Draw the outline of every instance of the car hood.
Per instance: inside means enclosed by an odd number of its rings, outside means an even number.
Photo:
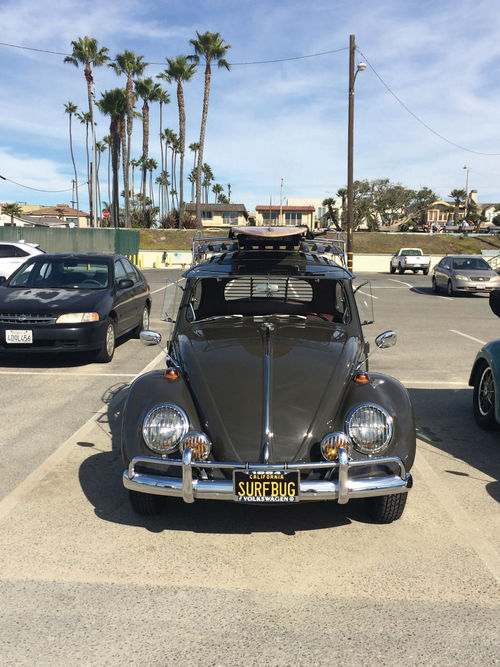
[[[27,314],[31,313],[56,314],[71,312],[80,312],[99,311],[99,307],[108,296],[107,290],[75,290],[46,288],[46,289],[0,287],[0,313],[20,313]]]
[[[178,337],[180,354],[200,416],[200,421],[212,439],[217,460],[263,462],[263,445],[265,441],[266,410],[269,412],[269,462],[308,460],[311,445],[333,428],[333,421],[362,349],[362,340],[356,336],[349,336],[344,328],[307,321],[297,322],[277,322],[275,317],[269,320],[270,327],[266,330],[265,323],[246,318],[239,322],[218,321],[193,323],[190,330]]]

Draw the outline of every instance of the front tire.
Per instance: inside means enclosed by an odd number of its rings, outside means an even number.
[[[150,494],[129,490],[129,497],[132,508],[134,512],[142,516],[153,516],[161,513],[165,505],[165,497],[157,495]]]
[[[427,269],[423,269],[423,275],[428,275],[429,271],[429,268],[425,268]]]
[[[390,268],[390,274],[394,274],[396,270],[395,268],[391,263]]]
[[[407,493],[369,498],[365,501],[368,507],[368,514],[374,523],[387,524],[399,519],[402,515],[407,501]]]
[[[100,348],[96,355],[96,361],[99,363],[109,363],[113,358],[115,349],[116,339],[115,322],[108,316],[106,323],[104,339]]]
[[[439,285],[438,287],[437,282],[434,275],[432,278],[432,289],[434,293],[438,293],[440,290]]]
[[[141,331],[149,328],[149,309],[146,303],[143,308],[142,313],[141,319],[138,325],[133,329],[132,336],[139,339]]]
[[[451,297],[454,296],[454,292],[455,293],[452,286],[451,280],[448,280],[447,287],[447,296]]]
[[[399,274],[404,274],[405,270],[404,268],[400,266],[399,269]]]
[[[485,430],[491,430],[499,427],[495,415],[495,389],[492,368],[484,361],[476,373],[474,382],[473,401],[473,414],[478,425]]]

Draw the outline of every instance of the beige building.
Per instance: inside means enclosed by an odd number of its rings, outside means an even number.
[[[224,227],[248,224],[248,213],[244,204],[226,204],[214,203],[210,204],[206,203],[201,205],[201,211],[202,225],[205,227]],[[196,216],[196,205],[193,203],[188,203],[184,205],[186,213]]]
[[[42,218],[56,219],[69,225],[73,224],[76,227],[84,228],[85,227],[89,227],[90,215],[83,211],[75,209],[65,204],[59,204],[55,206],[31,207],[23,206],[23,216],[26,220],[29,215],[38,218]]]
[[[295,226],[306,225],[311,229],[315,228],[316,224],[316,210],[313,204],[296,205],[295,206],[288,203],[285,205],[262,205],[256,206],[256,226]]]

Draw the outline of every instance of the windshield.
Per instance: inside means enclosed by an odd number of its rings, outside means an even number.
[[[470,257],[466,258],[459,258],[453,259],[452,268],[458,270],[490,270],[491,268],[489,264],[483,259],[479,257]]]
[[[401,255],[404,256],[420,256],[422,255],[422,251],[418,249],[405,249],[401,251]]]
[[[298,316],[312,320],[329,322],[346,323],[351,322],[351,312],[343,280],[310,278],[270,275],[248,275],[223,278],[201,278],[190,281],[184,302],[187,321],[197,321],[217,317],[278,315],[287,316]]]
[[[107,263],[94,260],[90,261],[55,259],[46,260],[42,259],[25,264],[12,278],[9,282],[9,287],[21,287],[69,289],[101,289],[107,287],[109,283],[109,268]]]

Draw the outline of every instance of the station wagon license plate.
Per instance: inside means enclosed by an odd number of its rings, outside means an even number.
[[[5,330],[5,339],[7,344],[31,344],[33,341],[32,330]]]
[[[289,503],[298,501],[299,485],[299,471],[248,471],[234,470],[234,487],[236,498],[238,502],[256,503]]]

